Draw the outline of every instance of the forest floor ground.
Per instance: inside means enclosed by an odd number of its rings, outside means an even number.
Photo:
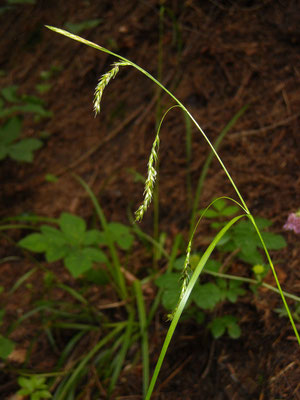
[[[104,92],[100,117],[94,118],[92,106],[94,90],[98,80],[115,60],[110,56],[60,36],[46,29],[44,24],[65,28],[66,24],[99,19],[98,27],[80,32],[81,36],[123,55],[157,76],[161,53],[161,80],[188,108],[211,140],[215,140],[236,112],[248,104],[247,110],[225,137],[219,152],[253,215],[270,219],[273,223],[271,230],[284,236],[288,245],[275,254],[275,265],[282,288],[291,293],[300,294],[300,256],[299,235],[282,229],[288,215],[300,208],[300,118],[299,7],[296,1],[203,1],[166,1],[164,15],[160,17],[162,6],[158,1],[109,1],[56,1],[37,0],[36,4],[16,5],[0,14],[0,50],[1,88],[18,85],[18,93],[41,96],[53,117],[35,121],[30,113],[23,116],[23,136],[42,138],[44,146],[36,152],[33,163],[18,163],[9,159],[1,160],[1,219],[21,215],[34,215],[57,218],[63,212],[75,213],[92,223],[94,211],[90,200],[72,174],[77,174],[88,183],[99,200],[108,220],[129,224],[128,213],[133,213],[143,198],[143,184],[134,180],[137,173],[146,176],[148,157],[155,134],[158,92],[154,84],[133,68],[122,67],[118,75]],[[204,327],[188,320],[180,324],[171,343],[155,392],[156,399],[231,399],[300,399],[300,367],[299,348],[287,318],[280,318],[274,309],[281,307],[280,296],[261,288],[257,297],[250,290],[235,304],[225,305],[223,311],[238,316],[242,334],[238,341],[225,336],[215,341]],[[166,233],[165,249],[170,252],[175,235],[181,232],[188,239],[190,211],[187,186],[186,149],[186,127],[183,112],[175,109],[168,114],[161,129],[159,195],[159,230]],[[7,310],[3,329],[30,310],[43,293],[43,270],[38,270],[10,296],[9,291],[18,279],[33,268],[33,263],[16,244],[25,232],[10,230],[1,236],[1,304]],[[10,336],[17,344],[14,356],[3,368],[0,390],[9,399],[17,389],[16,378],[25,362],[22,356],[34,342],[26,368],[38,372],[52,371],[58,359],[37,316],[25,320]],[[199,207],[204,208],[215,197],[236,195],[216,159],[209,168]],[[130,367],[135,350],[130,353],[113,397],[121,399],[141,399],[141,361]],[[192,127],[191,187],[195,188],[209,149],[198,131]],[[151,327],[150,346],[151,369],[155,364],[169,323],[165,319],[165,310],[161,307]],[[140,278],[152,265],[151,257],[137,240],[130,258],[129,273]],[[39,261],[56,273],[62,282],[77,288],[79,283],[71,277],[59,261],[50,266],[41,257]],[[117,301],[108,289],[93,287],[91,294],[93,305]],[[211,233],[208,221],[203,221],[195,239],[195,247],[203,250]],[[153,212],[151,207],[139,227],[149,235],[153,234]],[[52,70],[54,74],[46,81],[51,88],[41,95],[36,86],[44,82],[40,72]],[[251,277],[251,267],[234,262],[230,271]],[[166,110],[174,101],[161,92],[161,109]],[[145,295],[147,307],[152,303],[155,285]],[[44,178],[48,173],[58,177],[58,182],[49,182]],[[94,399],[91,387],[82,398]],[[90,348],[95,339],[92,335],[84,344]],[[275,284],[270,273],[266,278],[267,282]],[[163,259],[158,265],[163,270],[165,266]],[[55,296],[64,296],[58,289]]]

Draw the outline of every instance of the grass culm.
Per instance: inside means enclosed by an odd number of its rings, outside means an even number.
[[[268,250],[260,230],[244,199],[220,157],[217,151],[219,141],[214,146],[188,109],[166,88],[155,78],[138,65],[122,56],[92,42],[58,28],[47,26],[50,30],[98,50],[109,54],[117,59],[111,70],[102,76],[96,88],[95,94],[94,109],[97,114],[100,110],[100,104],[103,92],[109,81],[115,77],[120,67],[132,66],[156,84],[160,90],[164,91],[174,100],[175,106],[181,109],[189,120],[197,129],[206,141],[211,151],[210,163],[212,156],[215,156],[230,182],[237,196],[237,200],[233,200],[240,208],[241,214],[232,218],[229,222],[224,225],[211,242],[193,270],[189,268],[192,241],[197,228],[195,213],[195,205],[191,225],[191,234],[182,273],[182,285],[178,303],[170,315],[171,323],[151,380],[148,386],[149,366],[148,341],[146,331],[147,321],[141,286],[136,282],[134,289],[136,296],[140,327],[140,334],[142,338],[142,350],[144,369],[144,377],[143,381],[145,400],[150,400],[156,381],[169,345],[179,320],[191,293],[211,254],[224,235],[237,223],[244,218],[250,221],[256,232],[271,269],[284,306],[297,340],[300,346],[300,338],[291,312],[288,306]],[[148,164],[148,173],[145,185],[143,202],[136,212],[136,220],[140,221],[149,206],[154,193],[156,174],[156,163],[158,159],[159,135],[163,117],[159,125],[153,144]],[[114,260],[117,267],[114,278],[118,284],[122,298],[127,298],[127,291],[117,259]],[[120,353],[122,358],[130,343],[129,337],[132,324],[128,322],[124,335],[124,344]],[[129,307],[129,321],[133,321],[134,311]],[[190,145],[188,145],[188,163],[190,155]],[[211,205],[203,212],[204,217]],[[196,199],[198,203],[199,192],[197,192]],[[239,112],[235,119],[245,110]],[[116,376],[120,371],[115,371]],[[200,184],[204,184],[201,179]],[[98,218],[102,218],[101,213]],[[111,253],[114,254],[113,247]]]

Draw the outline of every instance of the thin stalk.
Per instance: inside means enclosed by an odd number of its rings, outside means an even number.
[[[180,235],[176,235],[175,239],[170,256],[167,254],[168,263],[166,272],[171,272],[175,259],[176,259],[179,246],[182,240],[182,236]],[[149,325],[153,318],[158,307],[160,303],[162,294],[163,292],[163,288],[159,288],[159,289],[153,302],[151,306],[151,308],[149,312],[147,321],[147,325]]]
[[[194,199],[193,204],[190,225],[190,237],[194,229],[197,215],[197,210],[199,203],[202,191],[203,186],[210,166],[213,160],[214,152],[211,150],[205,161],[198,181]],[[225,136],[228,132],[234,125],[238,119],[242,116],[248,107],[249,106],[244,106],[237,112],[224,128],[218,136],[216,140],[213,145],[214,148],[217,152],[221,143]]]
[[[193,195],[192,190],[191,169],[192,149],[192,133],[191,120],[187,115],[185,112],[184,114],[186,133],[186,177],[187,191],[188,207],[190,208],[192,205],[192,199]]]
[[[134,310],[130,310],[128,318],[127,325],[122,342],[122,346],[115,360],[116,360],[116,365],[115,363],[114,369],[111,376],[109,388],[108,392],[111,394],[115,386],[120,374],[130,343],[130,341],[133,329],[134,321]]]
[[[111,239],[109,234],[107,234],[108,241],[108,245],[109,249],[113,262],[115,268],[111,272],[115,278],[117,286],[119,289],[121,294],[121,298],[125,301],[128,297],[128,293],[125,281],[124,276],[121,270],[121,266],[120,262],[115,245]],[[80,183],[88,193],[95,208],[97,214],[101,223],[102,227],[105,232],[108,232],[108,225],[105,216],[101,207],[95,195],[85,181],[78,176],[74,175],[75,177]]]
[[[156,184],[153,191],[153,236],[154,240],[159,241],[159,159],[157,159],[156,166],[156,170],[157,174],[156,179]],[[158,80],[161,80],[162,76],[163,62],[163,30],[164,10],[164,6],[162,5],[160,6],[159,21],[159,32],[158,55]],[[156,118],[156,128],[160,125],[161,113],[162,113],[161,100],[161,88],[157,87],[157,95]],[[156,271],[157,268],[157,263],[158,259],[157,250],[154,246],[153,251],[153,266]]]
[[[280,295],[280,291],[275,287],[262,281],[257,280],[255,279],[242,277],[234,275],[216,272],[208,270],[204,270],[203,273],[216,277],[243,282],[248,283],[255,285],[259,285],[264,287]],[[297,302],[300,302],[300,297],[297,296],[285,291],[282,291],[285,297],[289,298]]]
[[[251,214],[247,216],[251,221],[253,225],[254,226],[260,240],[264,250],[270,266],[274,276],[275,281],[282,299],[284,305],[288,315],[290,322],[292,326],[299,345],[300,347],[300,337],[293,319],[292,315],[288,306],[283,292],[280,284],[272,261],[264,241],[253,216]]]

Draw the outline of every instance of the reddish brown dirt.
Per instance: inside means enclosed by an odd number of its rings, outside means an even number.
[[[0,69],[6,72],[0,79],[2,87],[14,84],[19,86],[19,93],[36,94],[35,87],[40,81],[40,73],[56,64],[62,70],[50,80],[52,89],[42,96],[54,117],[35,123],[30,115],[24,118],[24,136],[38,137],[41,131],[49,132],[49,136],[42,149],[38,151],[32,164],[21,164],[8,160],[2,161],[0,167],[2,190],[0,213],[2,218],[28,213],[57,218],[63,211],[75,213],[91,221],[93,209],[90,201],[71,173],[76,173],[88,182],[99,199],[108,219],[128,223],[128,208],[133,212],[141,201],[143,189],[141,183],[135,183],[129,168],[145,175],[148,156],[155,133],[155,116],[157,91],[152,82],[132,68],[124,68],[104,92],[101,115],[95,119],[92,110],[93,92],[98,79],[114,60],[109,56],[60,36],[44,28],[45,24],[63,27],[66,22],[76,22],[99,18],[103,21],[98,27],[80,33],[83,37],[116,51],[157,75],[159,46],[159,1],[56,1],[37,0],[36,5],[18,5],[0,15]],[[225,138],[220,154],[253,214],[273,220],[273,231],[284,235],[289,245],[276,256],[276,267],[285,290],[300,295],[300,258],[299,237],[292,232],[284,232],[282,227],[288,214],[300,208],[299,156],[300,152],[299,119],[300,94],[299,73],[299,7],[296,1],[184,1],[163,1],[166,8],[162,35],[163,57],[162,80],[189,109],[210,138],[214,140],[233,115],[246,104],[250,106]],[[156,399],[225,399],[300,399],[300,374],[299,349],[287,319],[281,318],[272,310],[280,305],[279,296],[263,291],[258,299],[249,293],[239,302],[225,310],[239,317],[243,336],[237,341],[226,338],[215,342],[202,326],[187,322],[179,325],[170,347],[156,389]],[[185,124],[182,113],[174,110],[167,117],[161,133],[160,162],[160,229],[168,234],[167,245],[170,250],[175,234],[181,232],[187,237],[189,214],[186,190]],[[5,231],[1,238],[1,285],[5,288],[1,303],[6,310],[5,327],[31,309],[35,301],[43,296],[42,269],[35,274],[11,296],[7,293],[18,279],[34,265],[14,244],[23,234],[18,231]],[[52,350],[38,318],[34,317],[21,325],[11,336],[17,342],[18,358],[4,365],[0,391],[8,399],[16,390],[16,369],[27,368],[37,372],[52,371],[59,357]],[[114,397],[120,399],[141,399],[141,361],[131,366],[137,349],[131,349]],[[206,206],[213,196],[235,196],[232,188],[218,162],[214,161],[206,180],[200,207]],[[168,324],[164,320],[164,309],[160,311],[151,327],[150,344],[152,368],[157,359]],[[193,129],[192,185],[196,184],[208,151],[207,145],[197,131]],[[151,265],[151,259],[136,242],[131,272],[141,277]],[[108,287],[103,294],[94,286],[88,293],[93,304],[116,300]],[[91,371],[91,379],[82,399],[104,398]],[[59,262],[51,266],[61,281],[79,287]],[[140,226],[151,235],[153,217],[151,209]],[[77,351],[85,351],[98,339],[91,334]],[[196,240],[198,246],[204,243],[208,225],[204,223]],[[24,365],[24,351],[33,342],[34,346],[30,362]],[[44,178],[48,172],[59,177],[58,183],[47,183]],[[172,104],[172,99],[162,94],[163,109]],[[151,290],[146,296],[149,305],[154,295]],[[64,295],[58,290],[53,293],[57,300]],[[16,260],[5,259],[15,255]]]

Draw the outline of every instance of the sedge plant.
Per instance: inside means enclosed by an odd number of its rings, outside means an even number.
[[[274,266],[264,240],[256,222],[238,188],[215,148],[205,133],[192,115],[179,99],[143,68],[126,58],[92,42],[59,28],[47,26],[50,30],[115,57],[119,60],[113,64],[112,69],[101,77],[95,91],[94,109],[96,114],[100,112],[100,103],[103,92],[110,80],[114,78],[118,72],[120,67],[130,66],[135,68],[155,83],[161,90],[165,91],[186,114],[206,141],[208,145],[224,171],[232,186],[237,196],[238,200],[230,199],[240,207],[243,213],[231,219],[217,234],[211,242],[202,256],[194,270],[190,271],[189,264],[192,246],[192,241],[196,231],[199,221],[194,228],[188,244],[185,262],[182,273],[182,285],[178,303],[174,310],[170,315],[171,323],[146,394],[145,400],[149,400],[151,396],[167,350],[181,315],[192,291],[197,281],[213,251],[219,242],[233,225],[243,218],[248,218],[257,234],[268,261],[285,308],[299,345],[300,345],[300,338],[294,320],[287,303],[276,273]],[[148,207],[153,195],[153,190],[155,183],[156,176],[155,163],[157,156],[159,138],[156,137],[150,156],[148,167],[148,175],[146,180],[144,200],[136,213],[136,219],[141,220]],[[141,326],[144,326],[145,321],[141,320]],[[139,299],[140,295],[138,288],[136,288]],[[211,205],[206,208],[203,214],[209,209]],[[120,284],[123,279],[119,274]],[[142,303],[140,302],[139,308],[141,309]]]

